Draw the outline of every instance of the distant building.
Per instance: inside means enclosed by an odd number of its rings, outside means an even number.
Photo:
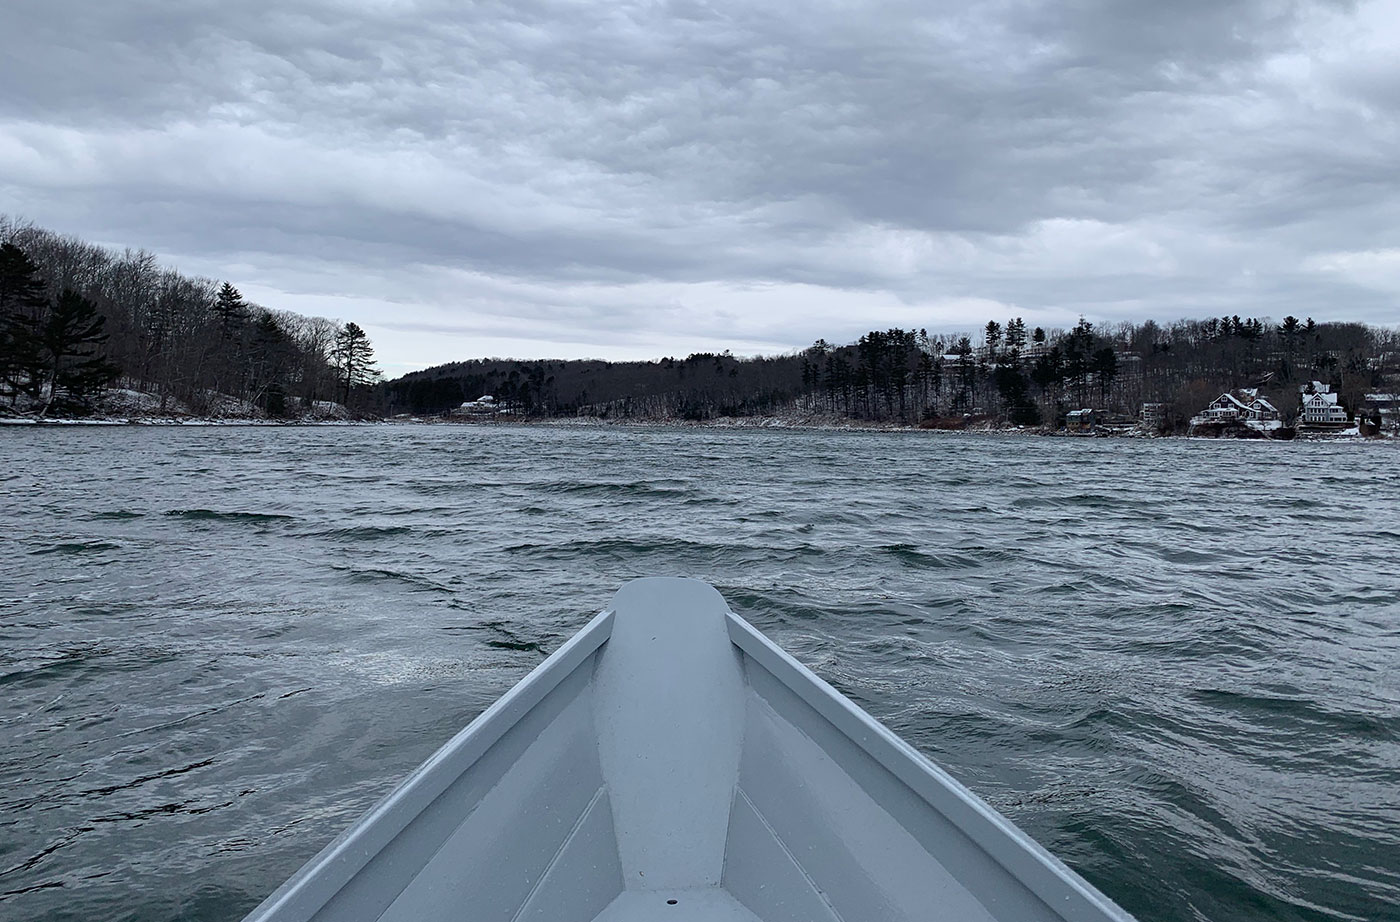
[[[1367,360],[1367,368],[1374,370],[1382,370],[1395,367],[1396,365],[1400,365],[1400,352],[1390,351],[1386,351],[1373,356]]]
[[[1338,395],[1332,392],[1330,386],[1317,381],[1313,381],[1300,388],[1300,407],[1299,425],[1316,428],[1344,428],[1349,421],[1345,410],[1338,402]]]
[[[1096,418],[1095,411],[1091,408],[1083,408],[1070,411],[1066,414],[1066,429],[1070,432],[1093,432],[1096,425]]]
[[[1390,393],[1373,393],[1364,395],[1362,406],[1363,412],[1372,417],[1379,416],[1381,428],[1385,430],[1400,430],[1400,394]]]
[[[453,416],[486,416],[498,414],[500,408],[496,403],[494,397],[490,395],[485,395],[473,401],[465,402],[451,412]]]
[[[1152,429],[1160,428],[1166,420],[1168,409],[1168,405],[1164,403],[1143,403],[1139,419],[1143,428]]]
[[[1241,424],[1253,429],[1264,431],[1281,428],[1281,413],[1266,398],[1259,396],[1257,388],[1249,388],[1223,393],[1189,421],[1192,428],[1217,424]]]

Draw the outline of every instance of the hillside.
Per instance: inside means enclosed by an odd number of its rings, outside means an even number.
[[[116,407],[136,407],[136,415],[255,416],[283,418],[344,413],[325,409],[328,403],[369,411],[377,375],[368,338],[358,326],[274,309],[247,301],[230,282],[187,276],[159,265],[154,255],[144,251],[114,251],[0,216],[0,406],[6,413],[31,416],[83,415]]]
[[[529,417],[585,416],[644,419],[702,419],[778,414],[818,415],[907,424],[954,424],[971,416],[996,425],[1061,425],[1069,409],[1093,407],[1102,419],[1140,419],[1144,404],[1155,404],[1163,432],[1185,432],[1191,418],[1222,392],[1255,387],[1291,425],[1299,406],[1299,388],[1315,381],[1330,386],[1351,418],[1373,412],[1366,395],[1400,388],[1400,337],[1395,330],[1352,323],[1315,323],[1311,320],[1226,317],[1097,327],[1083,320],[1071,330],[1027,330],[1021,319],[990,323],[976,336],[896,329],[870,332],[851,345],[833,346],[821,340],[802,353],[750,359],[703,353],[648,362],[476,360],[453,363],[406,375],[382,386],[383,406],[388,413],[447,414],[464,402],[489,395],[510,415]]]

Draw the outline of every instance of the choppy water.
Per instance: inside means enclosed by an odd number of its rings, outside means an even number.
[[[0,919],[236,920],[594,613],[626,578],[689,574],[715,583],[735,609],[945,767],[1144,921],[1400,919],[1400,446],[985,438],[944,435],[690,430],[372,427],[327,429],[85,429],[0,431]]]

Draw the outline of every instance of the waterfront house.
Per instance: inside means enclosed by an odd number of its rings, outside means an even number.
[[[1372,393],[1364,395],[1362,406],[1363,411],[1372,418],[1379,417],[1380,425],[1383,430],[1400,430],[1400,394],[1392,393]]]
[[[1093,432],[1096,424],[1095,411],[1091,408],[1083,408],[1070,411],[1066,414],[1066,429],[1070,432]]]
[[[1246,388],[1223,393],[1189,421],[1192,428],[1214,425],[1241,425],[1260,431],[1265,431],[1280,428],[1282,424],[1280,412],[1269,400],[1259,395],[1257,388]]]
[[[459,407],[452,411],[453,416],[488,416],[496,414],[500,409],[491,395],[485,395],[475,400],[462,403]]]
[[[1150,429],[1160,428],[1166,419],[1169,406],[1165,403],[1142,403],[1140,415],[1140,423],[1143,428]]]
[[[1345,408],[1338,404],[1338,395],[1332,392],[1330,386],[1317,381],[1313,381],[1300,388],[1300,409],[1299,424],[1306,427],[1323,428],[1341,428],[1347,426],[1348,418]]]
[[[1259,395],[1256,388],[1242,390],[1242,394],[1246,395],[1249,409],[1245,416],[1246,420],[1264,423],[1281,421],[1281,413],[1270,401]]]

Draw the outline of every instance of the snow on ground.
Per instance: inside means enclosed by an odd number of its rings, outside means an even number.
[[[264,415],[253,403],[222,393],[211,391],[205,391],[202,396],[206,405],[204,415],[215,418],[256,418]]]
[[[120,416],[187,415],[190,409],[183,403],[172,398],[162,398],[157,395],[127,388],[111,388],[104,393],[99,403],[99,411],[105,415]]]
[[[330,419],[337,420],[347,420],[352,417],[347,408],[341,403],[330,401],[313,401],[308,415],[313,419],[322,420]]]
[[[354,423],[354,417],[344,405],[333,401],[314,401],[310,409],[286,418],[273,418],[251,402],[214,391],[203,391],[196,402],[202,405],[198,412],[186,402],[129,387],[113,387],[105,390],[95,402],[92,414],[76,417],[50,415],[42,420],[37,417],[43,404],[24,397],[17,399],[14,407],[0,405],[0,422],[13,425],[51,424],[114,425],[131,423],[149,425],[260,425],[304,422],[335,423]],[[298,406],[298,401],[288,401],[293,408]]]

